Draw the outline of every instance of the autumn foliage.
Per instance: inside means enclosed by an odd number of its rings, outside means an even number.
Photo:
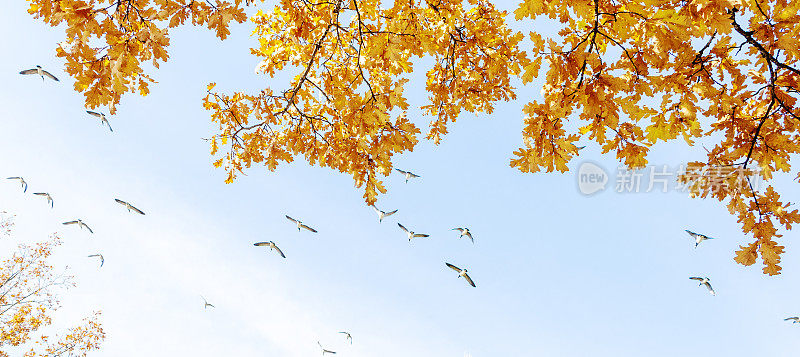
[[[219,38],[225,39],[230,32],[228,26],[231,21],[245,22],[246,17],[238,0],[235,5],[228,3],[195,1],[146,0],[106,1],[56,0],[30,0],[29,13],[52,26],[66,25],[65,39],[56,49],[56,55],[66,60],[66,72],[75,78],[74,89],[84,94],[87,108],[92,109],[107,105],[112,115],[125,92],[137,92],[145,96],[149,93],[148,84],[155,82],[144,70],[144,64],[149,62],[156,68],[169,57],[166,49],[169,44],[169,30],[190,21],[193,25],[204,26],[214,31]]]
[[[236,173],[255,163],[263,163],[272,170],[282,161],[287,162],[300,155],[310,163],[352,174],[357,186],[364,186],[366,202],[373,203],[378,193],[387,191],[378,177],[391,173],[393,154],[414,150],[420,131],[405,115],[408,105],[403,86],[409,81],[402,76],[412,72],[414,58],[432,57],[435,65],[426,73],[430,102],[421,109],[434,118],[426,137],[437,143],[446,132],[448,123],[456,120],[462,110],[492,113],[494,102],[515,98],[510,78],[521,73],[527,55],[518,48],[523,36],[508,29],[504,23],[505,14],[486,1],[444,3],[432,6],[426,3],[398,2],[392,8],[380,9],[378,1],[323,3],[312,6],[301,2],[283,1],[270,12],[259,12],[253,19],[260,44],[251,53],[263,58],[256,71],[272,75],[288,66],[302,68],[289,89],[276,93],[271,88],[255,94],[237,93],[227,95],[214,92],[211,84],[204,104],[220,127],[220,132],[212,143],[212,154],[221,154],[216,166],[225,166],[232,180]],[[223,154],[218,149],[219,143],[230,149]]]
[[[524,79],[539,75],[538,62],[559,63],[548,67],[542,101],[535,101],[526,106],[525,146],[516,152],[511,164],[526,173],[541,169],[566,171],[565,163],[576,151],[571,143],[583,137],[593,140],[606,152],[612,152],[630,168],[645,166],[650,148],[659,142],[681,139],[691,146],[699,139],[716,140],[704,161],[692,162],[682,180],[690,181],[693,196],[710,197],[725,202],[730,212],[738,217],[744,232],[754,235],[755,241],[737,251],[735,261],[750,266],[761,256],[766,274],[779,274],[782,248],[774,239],[780,237],[779,228],[790,229],[793,223],[800,223],[800,215],[769,185],[764,192],[757,192],[747,177],[748,186],[733,184],[744,169],[746,176],[759,175],[768,182],[775,172],[790,172],[789,156],[800,151],[800,111],[796,105],[800,75],[800,48],[797,36],[800,31],[800,3],[789,1],[668,1],[624,2],[596,1],[525,1],[515,13],[517,19],[549,16],[564,24],[556,39],[545,39],[532,32],[534,62],[525,72]],[[563,128],[566,120],[576,120],[582,123],[577,133],[566,133]],[[708,180],[720,180],[730,184],[710,185]],[[717,177],[721,171],[727,174],[721,178]],[[719,168],[738,168],[725,171]]]
[[[749,181],[757,175],[769,183],[775,173],[792,174],[790,156],[800,151],[798,96],[800,44],[800,2],[784,0],[644,0],[524,0],[512,14],[499,10],[489,1],[471,0],[399,1],[359,0],[335,1],[282,0],[273,5],[258,3],[258,12],[251,18],[257,43],[250,52],[262,59],[255,72],[273,77],[279,71],[294,70],[295,76],[287,88],[266,88],[257,93],[216,91],[212,82],[202,103],[220,129],[210,140],[216,166],[226,169],[229,182],[255,163],[271,170],[300,156],[307,162],[351,175],[369,204],[387,191],[380,178],[391,173],[393,155],[413,150],[424,133],[406,117],[408,74],[425,70],[428,101],[420,109],[432,119],[423,138],[439,143],[463,111],[491,114],[497,102],[516,99],[514,83],[526,84],[543,75],[542,97],[534,99],[523,108],[522,146],[514,152],[509,165],[523,172],[568,171],[568,163],[579,153],[575,143],[593,141],[605,153],[612,153],[629,168],[642,168],[653,145],[679,139],[692,146],[701,141],[711,149],[697,152],[705,157],[691,164],[681,180],[692,188],[692,196],[721,200],[753,240],[736,252],[736,262],[752,266],[760,256],[766,274],[779,274],[782,246],[776,242],[800,217],[771,185],[759,191]],[[76,78],[75,89],[86,94],[86,106],[108,105],[112,111],[124,92],[136,90],[146,95],[150,79],[141,67],[142,61],[166,61],[169,29],[187,21],[213,29],[224,40],[231,21],[245,21],[242,1],[136,0],[31,0],[30,13],[52,25],[66,24],[66,42],[56,53],[67,61],[67,72]],[[530,21],[545,18],[557,31],[521,33],[509,29],[508,21]],[[710,180],[728,183],[745,177],[748,185],[707,185]],[[417,69],[421,58],[431,61],[430,68]]]
[[[0,263],[0,357],[15,355],[22,355],[26,357],[47,356],[85,356],[87,352],[97,349],[104,337],[104,332],[99,322],[99,312],[85,319],[78,325],[60,333],[52,334],[42,333],[52,321],[51,316],[59,307],[58,290],[72,285],[71,277],[55,273],[54,267],[47,262],[55,247],[60,244],[60,239],[54,235],[48,241],[31,246],[23,245],[9,258]]]

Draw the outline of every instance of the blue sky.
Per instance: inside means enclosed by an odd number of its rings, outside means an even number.
[[[617,163],[591,143],[570,166],[575,169],[585,160],[595,162],[612,174],[611,188],[587,198],[578,192],[575,174],[523,174],[507,165],[512,153],[521,143],[521,107],[539,96],[539,82],[520,88],[518,101],[498,104],[495,114],[462,117],[439,146],[423,141],[414,152],[397,157],[396,167],[420,173],[423,179],[406,184],[397,174],[386,179],[389,190],[377,206],[399,212],[380,223],[348,176],[295,161],[271,173],[257,166],[229,186],[224,184],[225,172],[213,168],[204,137],[214,134],[209,117],[200,104],[207,82],[217,81],[219,89],[257,89],[286,82],[287,75],[274,80],[252,74],[257,59],[249,55],[251,24],[235,26],[229,40],[220,43],[209,31],[189,27],[172,32],[169,61],[151,74],[159,82],[148,97],[126,96],[112,120],[113,134],[84,112],[82,96],[72,90],[72,82],[53,52],[63,33],[27,16],[25,1],[13,1],[0,14],[0,30],[10,35],[0,38],[0,101],[0,177],[23,175],[31,185],[26,195],[13,182],[0,182],[0,208],[18,214],[15,239],[0,239],[0,253],[11,252],[18,242],[35,242],[59,231],[65,242],[55,259],[77,277],[78,286],[66,293],[55,323],[59,327],[101,308],[108,337],[97,356],[237,355],[306,356],[318,353],[317,340],[344,356],[604,356],[748,355],[793,356],[800,346],[799,328],[781,320],[798,314],[798,248],[790,232],[781,243],[787,247],[781,276],[769,278],[732,262],[734,248],[747,241],[734,218],[717,202],[691,199],[678,192],[626,194],[612,192]],[[654,148],[650,163],[673,166],[703,157],[703,149],[678,143]],[[56,83],[16,74],[39,63],[63,81]],[[424,79],[416,75],[406,92],[417,108],[425,102]],[[479,287],[472,289],[443,263],[466,267]],[[283,216],[299,217],[320,231],[318,235],[298,231]],[[285,260],[251,243],[273,239],[288,256]],[[695,249],[684,228],[718,237]],[[709,275],[718,294],[713,297],[687,277]],[[396,222],[432,236],[409,244]],[[59,223],[81,217],[96,231],[93,236]],[[146,216],[131,215],[112,201],[119,197],[148,212]],[[469,226],[477,239],[474,245],[458,238],[452,227]],[[782,178],[778,186],[789,200],[797,200],[797,186]],[[51,191],[56,203],[52,210],[30,192]],[[107,261],[102,270],[86,255],[102,251]],[[427,120],[416,108],[408,113],[423,129]],[[344,329],[354,334],[352,347],[336,332]],[[204,312],[201,294],[218,307]],[[527,32],[534,24],[525,21],[515,26]],[[514,3],[497,3],[499,7],[512,10]]]

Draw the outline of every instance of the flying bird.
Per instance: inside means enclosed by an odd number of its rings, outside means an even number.
[[[41,196],[46,198],[49,205],[53,208],[53,200],[50,194],[48,193],[34,193],[34,195]]]
[[[296,225],[299,232],[302,229],[300,228],[305,229],[310,231],[314,233],[318,233],[316,232],[318,231],[306,225],[301,221],[295,219],[287,215],[285,215],[286,218],[291,221],[296,223]]]
[[[345,335],[347,340],[352,344],[352,337],[350,333],[349,332],[341,331],[340,334],[344,334]]]
[[[716,295],[715,292],[710,283],[710,279],[706,277],[690,277],[690,279],[700,281],[700,286],[705,285],[711,295]]]
[[[204,309],[208,309],[206,308],[210,307],[214,308],[215,306],[209,303],[206,299],[206,298],[201,295],[201,299],[202,297],[204,301]]]
[[[401,169],[394,169],[405,176],[405,180],[406,184],[409,180],[409,179],[422,177],[409,171],[399,170]]]
[[[446,263],[447,266],[452,269],[458,272],[459,273],[459,277],[464,277],[469,284],[473,287],[477,287],[473,281],[467,274],[467,269],[461,269],[449,263]]]
[[[254,243],[254,246],[266,246],[270,248],[270,250],[276,250],[278,253],[282,258],[286,258],[286,257],[283,252],[279,249],[275,243],[271,241],[267,242],[260,242]]]
[[[143,215],[145,215],[145,213],[132,205],[129,203],[125,201],[120,200],[115,198],[115,201],[120,204],[127,208],[129,212],[134,212]]]
[[[113,132],[113,130],[111,127],[109,122],[104,113],[100,112],[96,112],[87,110],[86,112],[89,114],[94,116],[100,118],[101,122],[101,125],[104,124],[108,127],[111,132]]]
[[[334,351],[328,350],[323,347],[319,341],[317,341],[318,344],[322,351],[322,353],[323,357],[326,353],[335,354],[337,353]]]
[[[100,267],[102,267],[104,263],[104,259],[103,255],[98,253],[99,254],[94,254],[87,256],[90,257],[99,257],[101,262]]]
[[[714,238],[701,234],[693,232],[689,230],[685,230],[687,233],[695,239],[695,248],[703,241],[705,240],[714,239]]]
[[[86,229],[91,233],[93,233],[92,229],[84,222],[80,219],[78,219],[76,220],[70,221],[62,223],[64,225],[72,225],[76,224],[82,229]]]
[[[25,180],[21,177],[9,177],[6,179],[11,180],[17,180],[20,182],[22,189],[23,187],[23,192],[26,192],[28,186]]]
[[[784,319],[784,321],[787,321],[792,320],[792,323],[800,323],[800,317],[794,316],[796,317],[789,317]]]
[[[379,209],[373,205],[373,208],[378,215],[379,217],[379,222],[382,222],[382,218],[383,219],[396,213],[399,210],[396,210],[388,212],[383,211]]]
[[[474,240],[472,235],[468,228],[455,228],[451,230],[457,230],[461,233],[460,234],[459,238],[465,237],[465,236],[469,238],[474,245]]]
[[[47,71],[43,69],[40,65],[36,65],[36,67],[32,69],[29,69],[18,72],[23,75],[40,75],[43,81],[44,81],[45,76],[55,81],[59,81],[56,77]]]
[[[407,228],[402,225],[403,224],[398,223],[398,226],[407,234],[408,238],[409,242],[410,241],[414,238],[421,237],[429,237],[429,235],[428,234],[424,234],[416,233],[407,229]]]

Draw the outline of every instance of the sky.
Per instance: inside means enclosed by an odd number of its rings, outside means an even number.
[[[399,212],[380,223],[348,175],[307,165],[301,158],[272,172],[256,166],[227,186],[223,170],[213,168],[208,143],[200,139],[214,134],[208,114],[200,105],[207,82],[218,82],[218,90],[257,90],[269,85],[279,89],[289,76],[272,79],[252,73],[258,59],[249,55],[251,24],[235,25],[229,40],[219,41],[207,30],[188,27],[172,31],[169,61],[150,74],[158,81],[148,96],[127,95],[111,120],[113,133],[84,112],[82,95],[72,90],[72,82],[54,52],[64,30],[47,26],[27,15],[25,1],[12,1],[0,13],[0,32],[0,40],[0,177],[24,176],[30,185],[26,194],[12,181],[0,182],[0,209],[17,214],[14,237],[0,239],[0,259],[10,255],[18,244],[38,242],[57,231],[64,241],[53,259],[76,278],[77,287],[64,291],[52,332],[100,309],[107,338],[94,356],[307,356],[319,354],[318,341],[341,356],[674,356],[678,355],[793,356],[800,347],[800,328],[782,320],[799,314],[800,249],[791,231],[784,238],[783,275],[764,277],[759,267],[738,266],[732,259],[735,248],[750,241],[721,203],[690,198],[682,192],[615,193],[618,162],[588,141],[568,173],[524,174],[508,166],[513,151],[521,145],[522,105],[540,96],[540,81],[519,88],[518,100],[499,103],[493,115],[463,115],[439,146],[423,140],[413,152],[397,156],[395,166],[423,176],[408,183],[396,173],[385,179],[389,192],[380,198],[378,208]],[[675,143],[654,148],[649,162],[670,167],[705,157],[703,147]],[[606,189],[589,196],[580,193],[576,173],[584,161],[600,166],[610,176]],[[422,69],[406,90],[413,108],[426,102]],[[17,73],[39,64],[62,80],[57,83]],[[780,176],[775,184],[790,202],[798,199],[797,185]],[[690,280],[690,276],[709,276],[718,295],[714,296]],[[286,260],[252,243],[274,240],[287,255]],[[445,262],[467,269],[478,288],[469,287]],[[717,238],[695,248],[685,228]],[[320,233],[299,232],[283,215],[300,218]],[[96,232],[92,235],[60,222],[83,218]],[[409,242],[396,223],[432,237]],[[113,199],[124,199],[146,212],[145,216],[130,214]],[[460,239],[452,227],[470,227],[476,243]],[[56,201],[53,210],[31,192],[50,192]],[[429,119],[414,108],[408,114],[424,130]],[[99,252],[105,256],[105,266],[85,256]],[[535,25],[524,21],[514,26],[527,32]],[[354,338],[351,346],[338,331],[349,331]],[[512,11],[516,3],[498,2],[498,7]],[[201,294],[217,307],[204,309]],[[544,22],[536,30],[553,31]]]

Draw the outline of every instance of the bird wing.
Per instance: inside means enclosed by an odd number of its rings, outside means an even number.
[[[128,205],[130,209],[137,213],[142,214],[140,215],[145,215],[145,213],[137,208],[129,204],[130,205]]]
[[[204,308],[207,308],[208,306],[215,307],[213,304],[208,303],[207,299],[203,296],[201,294],[201,297],[204,301]]]
[[[452,269],[460,273],[461,271],[461,269],[449,263],[446,263],[447,266]]]
[[[415,237],[429,237],[429,235],[427,234],[422,234],[416,233],[412,236]]]
[[[689,279],[693,280],[697,280],[701,281],[704,279],[700,277],[690,277]]]
[[[407,233],[409,232],[408,229],[405,229],[407,228],[402,225],[403,224],[398,223],[398,225],[401,229]]]
[[[399,210],[394,210],[390,212],[386,212],[384,215],[384,217],[387,217],[392,215],[396,213]]]
[[[86,112],[89,114],[97,117],[99,118],[103,117],[101,116],[103,115],[97,112],[87,110]]]
[[[409,172],[405,171],[398,169],[394,169],[397,171],[403,174],[409,174],[407,173]]]
[[[701,237],[704,239],[714,239],[711,237],[707,236],[703,234],[698,233],[687,230],[686,231],[687,233],[691,235],[691,236],[696,238],[697,237]]]
[[[409,175],[414,178],[417,178],[422,177],[418,175],[410,172],[408,172]]]
[[[785,319],[784,320],[784,321],[793,320],[797,321],[800,320],[800,317],[790,317]]]
[[[93,254],[88,256],[89,257],[99,257],[101,260],[101,267],[103,266],[104,262],[104,256],[103,258],[102,254]]]
[[[384,212],[380,210],[376,207],[374,205],[372,206],[375,212],[379,215],[383,214]]]
[[[27,69],[29,70],[24,70],[19,72],[20,74],[25,75],[36,74],[38,72],[37,69]]]
[[[295,219],[287,215],[284,216],[289,220],[293,222],[297,223],[299,222]]]
[[[282,258],[286,258],[285,254],[278,248],[278,246],[273,243],[272,248],[274,248],[279,254]]]
[[[80,222],[76,220],[74,221],[70,221],[62,223],[64,225],[78,224]]]
[[[464,274],[464,276],[467,281],[472,287],[476,287],[475,283],[473,281],[469,276],[468,274]]]
[[[709,282],[705,282],[704,284],[712,295],[715,295],[715,291],[714,290]]]
[[[85,223],[81,223],[89,232],[93,234],[93,230],[86,224]]]
[[[254,243],[254,246],[269,246],[269,242],[256,242],[258,243]]]
[[[33,193],[34,195],[43,196],[48,196],[48,194],[46,193]]]
[[[304,224],[301,224],[301,228],[308,230],[312,232],[317,233],[317,230],[314,229]]]
[[[46,76],[52,79],[52,80],[59,81],[56,77],[47,71],[46,70],[42,70],[42,73]]]

